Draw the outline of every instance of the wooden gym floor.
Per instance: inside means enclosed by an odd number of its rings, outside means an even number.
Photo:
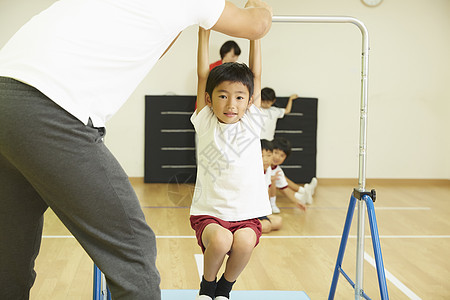
[[[450,218],[450,180],[368,180],[366,187],[377,189],[376,213],[390,299],[450,299]],[[312,299],[327,299],[351,192],[357,185],[357,180],[320,179],[313,202],[306,213],[292,207],[288,200],[279,194],[277,202],[281,209],[284,225],[280,231],[264,235],[259,246],[255,250],[250,262],[234,286],[235,290],[269,290],[304,291]],[[201,253],[189,224],[189,208],[193,185],[157,184],[144,184],[142,178],[131,178],[149,224],[156,233],[158,252],[157,264],[162,278],[161,289],[198,289],[199,283],[198,261],[201,261]],[[40,253],[36,262],[37,279],[31,291],[31,299],[92,299],[92,277],[93,263],[80,246],[50,210],[45,214],[44,235]],[[373,299],[380,299],[376,271],[370,263],[373,253],[368,222],[366,217],[366,227],[364,277],[364,291]],[[343,263],[343,268],[354,281],[356,254],[356,231],[357,223],[355,214]],[[353,289],[340,275],[335,299],[354,299]]]

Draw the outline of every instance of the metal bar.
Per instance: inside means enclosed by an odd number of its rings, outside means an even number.
[[[361,103],[360,118],[359,163],[359,189],[364,191],[365,187],[366,158],[367,142],[366,135],[367,137],[367,118],[368,96],[368,65],[369,43],[369,38],[368,31],[364,23],[354,17],[344,16],[273,16],[272,21],[278,23],[350,23],[355,25],[360,29],[362,36],[362,61],[361,84]]]
[[[357,236],[356,267],[355,290],[355,300],[359,300],[362,296],[363,290],[363,285],[364,263],[364,242],[365,236],[364,238],[365,230],[365,208],[364,201],[358,200],[358,216],[357,221],[358,219]]]
[[[355,284],[351,279],[345,272],[342,268],[339,268],[339,270],[340,272],[349,283],[354,289],[355,285]]]
[[[272,21],[282,23],[350,23],[355,25],[360,29],[362,36],[361,94],[360,117],[359,159],[358,190],[365,191],[366,175],[366,162],[367,140],[367,118],[368,96],[368,67],[369,45],[369,37],[367,28],[361,21],[353,17],[343,16],[273,16]],[[357,248],[356,274],[355,295],[355,300],[361,299],[363,291],[363,270],[364,260],[363,256],[364,248],[364,242],[365,204],[363,200],[358,200],[358,225]]]

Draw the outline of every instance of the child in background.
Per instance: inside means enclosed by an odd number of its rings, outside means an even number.
[[[249,261],[254,248],[258,244],[261,233],[261,222],[256,218],[272,214],[262,171],[263,165],[261,158],[260,136],[261,126],[255,121],[260,114],[260,90],[261,64],[260,41],[250,41],[250,68],[241,63],[225,63],[208,72],[209,31],[199,28],[197,109],[190,119],[198,136],[198,164],[196,185],[191,207],[190,216],[191,227],[195,230],[198,243],[204,254],[204,268],[199,294],[196,299],[213,300],[228,300],[232,286]],[[217,274],[227,255],[225,272],[217,283]]]
[[[264,139],[261,139],[261,146],[265,181],[267,185],[269,194],[271,189],[276,191],[275,182],[275,177],[272,177],[272,168],[271,170],[273,151],[273,146],[272,142]],[[271,214],[271,215],[266,216],[258,218],[260,220],[262,227],[262,233],[268,233],[272,231],[281,229],[282,225],[282,220],[281,216]]]
[[[291,112],[292,104],[294,99],[298,98],[298,95],[296,94],[291,95],[287,103],[286,108],[279,108],[272,105],[276,102],[276,98],[275,91],[272,89],[267,87],[261,90],[261,106],[262,110],[265,114],[264,126],[261,135],[261,139],[265,139],[271,141],[274,139],[275,130],[278,119],[283,117]]]
[[[312,196],[314,192],[317,185],[317,180],[314,176],[309,184],[305,184],[303,187],[298,185],[294,183],[285,176],[280,166],[291,153],[291,146],[290,142],[286,138],[279,137],[273,140],[273,146],[272,169],[272,176],[277,175],[277,180],[276,185],[285,195],[290,193],[290,190],[296,197],[296,198],[307,204],[312,204],[313,201]],[[276,193],[271,192],[270,196],[270,200],[273,212],[275,213],[280,211],[276,204]]]
[[[269,198],[272,210],[272,213],[280,213],[280,209],[276,206],[276,191],[277,189],[296,205],[296,206],[302,210],[306,210],[306,206],[308,199],[308,195],[303,187],[297,191],[290,189],[284,173],[280,167],[275,163],[280,160],[275,160],[275,152],[280,149],[275,145],[276,138],[273,142],[273,147],[272,164],[271,169],[272,171],[271,176],[275,178],[274,184],[275,188],[269,190]]]
[[[238,59],[241,53],[241,50],[239,46],[235,41],[229,40],[222,45],[220,49],[220,53],[221,59],[209,65],[210,70],[211,70],[215,67],[224,63],[231,62],[237,62]]]

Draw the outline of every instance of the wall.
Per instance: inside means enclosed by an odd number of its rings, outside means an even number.
[[[447,31],[450,26],[450,0],[384,0],[380,7],[367,8],[358,0],[277,0],[267,0],[273,7],[275,15],[346,15],[355,17],[364,22],[370,32],[369,109],[367,178],[427,178],[450,179],[450,142],[448,131],[450,127],[450,90],[448,86],[450,75],[450,36]],[[317,174],[319,178],[354,178],[358,176],[358,161],[361,49],[361,35],[356,26],[349,24],[286,24],[274,23],[271,31],[263,40],[263,86],[273,87],[279,96],[287,96],[294,93],[307,97],[319,97],[319,102]],[[196,91],[196,44],[197,28],[191,27],[184,31],[175,45],[142,82],[119,112],[108,122],[106,142],[131,177],[143,177],[144,143],[144,95],[173,93],[195,95]],[[31,16],[55,1],[51,0],[0,0],[0,47]],[[222,43],[230,38],[213,32],[211,43],[211,61],[218,59],[218,51]],[[243,51],[240,60],[247,61],[248,42],[237,39]],[[245,1],[233,0],[235,4],[242,6]]]

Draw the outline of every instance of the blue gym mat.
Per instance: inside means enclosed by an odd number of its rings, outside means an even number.
[[[271,291],[273,290],[263,291],[260,290],[256,291],[232,291],[230,296],[231,296],[230,300],[271,300],[275,299],[280,300],[310,300],[306,293],[302,291]],[[194,300],[199,290],[162,290],[162,300]]]

